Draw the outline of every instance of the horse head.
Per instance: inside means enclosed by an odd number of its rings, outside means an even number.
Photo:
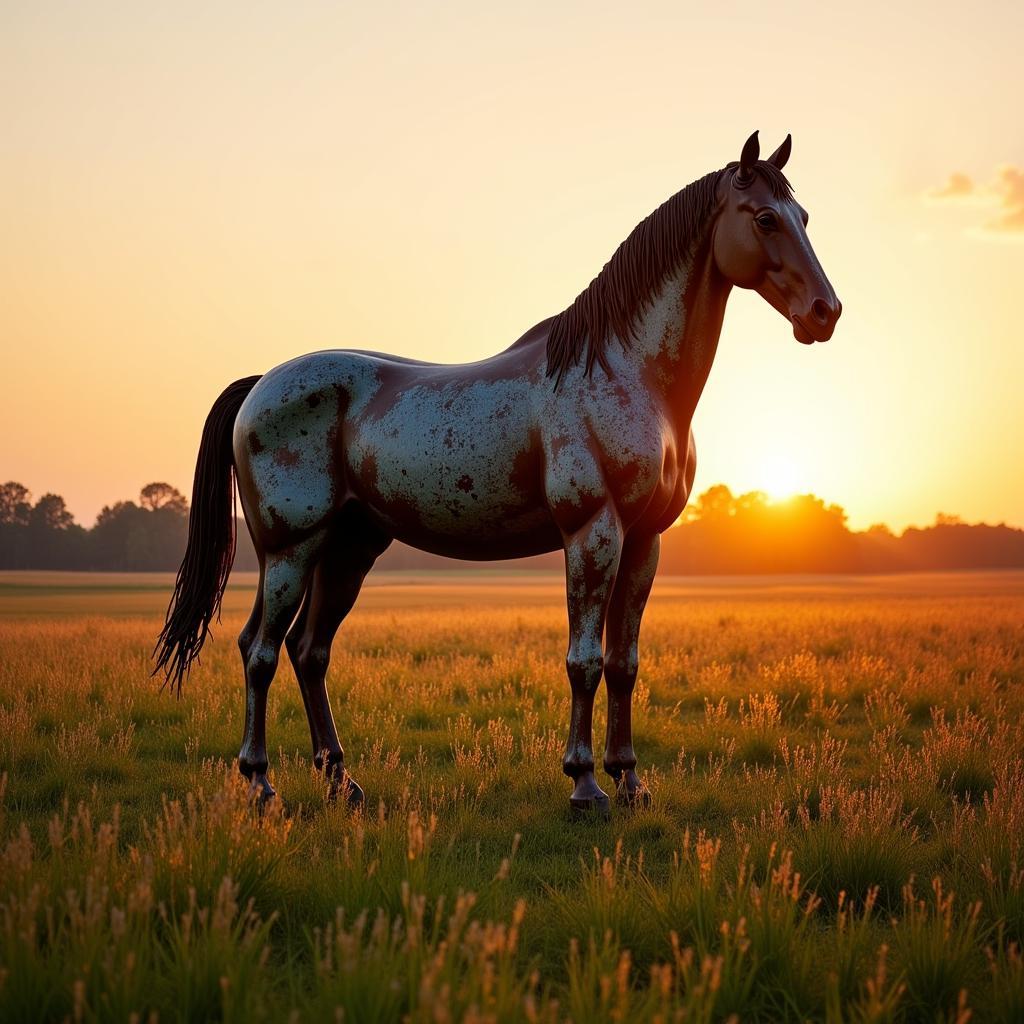
[[[755,290],[792,323],[795,338],[803,344],[829,340],[843,309],[817,258],[806,233],[808,214],[793,198],[789,184],[782,172],[791,152],[791,136],[766,160],[759,160],[758,134],[755,130],[744,146],[739,161],[728,165],[719,185],[720,206],[714,227],[713,254],[717,268],[732,285]]]

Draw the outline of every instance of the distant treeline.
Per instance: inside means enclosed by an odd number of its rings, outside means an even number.
[[[15,481],[0,485],[0,569],[35,569],[131,571],[176,569],[183,553],[188,525],[188,502],[178,490],[165,483],[151,483],[141,489],[138,502],[121,501],[103,508],[93,528],[87,529],[75,523],[63,497],[49,492],[33,502],[28,489]]]
[[[860,533],[848,530],[845,511],[810,494],[775,503],[758,491],[734,497],[728,487],[719,484],[703,493],[687,509],[680,524],[663,535],[660,572],[671,574],[750,574],[879,572],[966,569],[1024,568],[1024,530],[1003,525],[965,524],[957,518],[940,514],[932,526],[908,529],[898,536],[881,524]],[[137,502],[123,501],[104,507],[91,530],[76,524],[61,496],[47,493],[34,502],[24,486],[13,482],[0,485],[0,569],[39,569],[109,571],[176,571],[187,536],[188,504],[183,494],[167,483],[151,483],[142,489]],[[468,564],[428,554],[396,543],[378,560],[377,568],[409,570],[464,567]],[[239,523],[236,569],[251,570],[258,566],[244,523]],[[561,554],[555,553],[504,564],[518,568],[561,569]]]

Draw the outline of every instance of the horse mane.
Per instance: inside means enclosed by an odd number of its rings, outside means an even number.
[[[725,169],[709,173],[679,190],[637,225],[598,274],[569,307],[551,319],[547,343],[547,377],[554,377],[556,390],[566,372],[585,358],[585,374],[591,376],[595,362],[610,374],[606,351],[613,337],[627,350],[636,337],[636,317],[647,309],[666,280],[692,253],[714,211],[719,177],[737,165],[731,162]],[[758,161],[753,168],[768,182],[775,197],[783,200],[792,198],[791,186],[781,171],[767,161]]]

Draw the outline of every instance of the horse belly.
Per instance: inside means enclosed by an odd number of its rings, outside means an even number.
[[[517,557],[554,550],[561,541],[547,509],[540,485],[540,452],[531,441],[527,394],[518,394],[509,382],[476,382],[470,385],[439,388],[415,387],[401,394],[380,418],[361,418],[345,431],[348,487],[393,537],[412,546],[457,558],[490,559]]]

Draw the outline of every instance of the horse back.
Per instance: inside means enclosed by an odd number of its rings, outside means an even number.
[[[272,370],[255,387],[238,414],[233,435],[242,507],[253,533],[271,547],[320,527],[349,502],[358,502],[384,533],[418,547],[466,559],[514,557],[554,549],[560,541],[544,503],[535,396],[544,374],[530,354],[511,350],[483,362],[448,367],[356,351],[327,351],[301,357]]]

